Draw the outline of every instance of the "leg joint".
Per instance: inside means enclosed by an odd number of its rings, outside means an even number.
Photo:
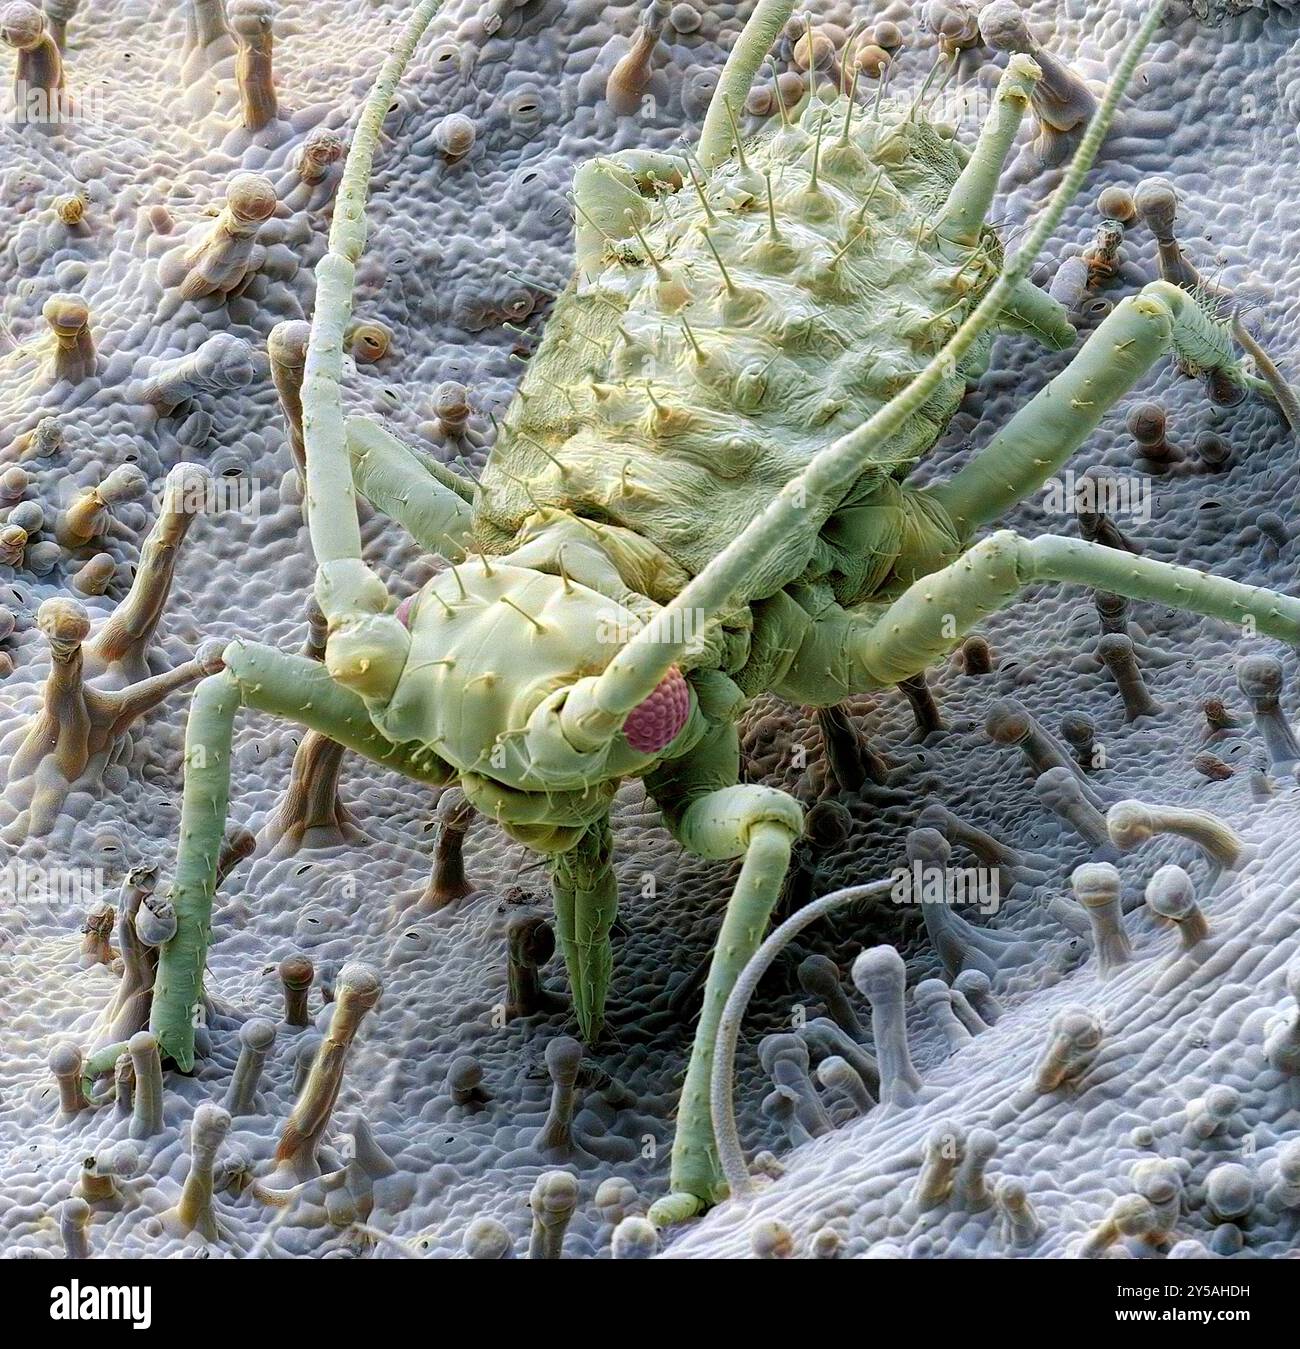
[[[975,573],[973,580],[981,582],[997,593],[1012,593],[1033,579],[1033,558],[1032,545],[1013,530],[996,530],[973,545],[955,565]]]
[[[741,784],[712,792],[692,804],[685,813],[680,831],[683,843],[696,854],[708,858],[731,858],[747,852],[752,848],[788,850],[802,830],[802,809],[795,799],[781,790],[756,784]]]

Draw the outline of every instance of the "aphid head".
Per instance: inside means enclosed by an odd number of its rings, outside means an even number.
[[[385,733],[395,740],[421,740],[459,771],[479,775],[523,792],[577,790],[642,770],[677,739],[691,718],[695,700],[689,684],[674,665],[614,728],[597,737],[574,739],[561,716],[572,690],[602,674],[614,654],[646,626],[633,611],[572,579],[488,559],[472,559],[440,573],[394,615],[410,634],[409,655],[381,720]]]

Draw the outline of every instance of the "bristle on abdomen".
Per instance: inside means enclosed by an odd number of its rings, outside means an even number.
[[[936,236],[937,216],[963,166],[950,144],[916,110],[888,102],[878,111],[824,89],[790,117],[734,145],[731,157],[708,174],[684,156],[681,188],[656,199],[643,223],[629,218],[624,238],[606,237],[602,271],[570,292],[556,309],[486,473],[484,517],[506,538],[540,505],[572,509],[632,527],[695,572],[823,447],[861,422],[907,384],[953,333],[996,274],[1002,255],[996,236],[985,229],[973,249]],[[935,400],[875,453],[869,475],[900,476],[934,443],[965,389],[958,371]],[[690,511],[689,502],[710,501],[709,519]]]

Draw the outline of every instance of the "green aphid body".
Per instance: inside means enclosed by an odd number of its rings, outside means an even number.
[[[692,158],[635,150],[577,168],[576,279],[556,305],[478,487],[414,453],[376,422],[342,416],[341,355],[364,232],[365,182],[399,74],[442,0],[420,0],[363,111],[337,194],[328,253],[316,267],[316,306],[302,387],[307,523],[317,563],[315,594],[328,629],[324,662],[235,641],[194,697],[174,888],[177,932],[161,951],[150,1024],[164,1053],[189,1069],[228,802],[235,716],[242,706],[277,714],[425,785],[458,785],[470,803],[550,861],[554,933],[566,965],[578,1033],[597,1044],[614,973],[611,938],[619,896],[609,815],[620,781],[641,777],[667,831],[695,858],[742,861],[717,931],[676,1120],[669,1192],[649,1209],[652,1222],[676,1223],[751,1183],[735,1125],[729,1076],[746,990],[804,818],[792,795],[744,778],[737,721],[747,699],[762,691],[818,707],[917,677],[1032,583],[1068,583],[1195,611],[1294,645],[1300,638],[1300,599],[1062,534],[981,533],[1049,480],[1159,359],[1170,353],[1233,401],[1250,388],[1211,296],[1164,277],[1121,299],[1069,361],[951,476],[921,488],[904,481],[947,426],[999,327],[1065,350],[1077,339],[1064,307],[1030,282],[1029,271],[1094,162],[1141,55],[1162,20],[1163,0],[1150,7],[1049,201],[1009,259],[988,222],[1001,171],[1044,70],[1019,51],[1008,59],[974,148],[967,154],[925,120],[921,105],[862,109],[837,93],[741,144],[732,120],[793,9],[793,0],[757,0],[722,73]],[[357,494],[448,563],[400,606],[364,559]],[[97,1050],[88,1079],[110,1072],[125,1044]],[[1273,369],[1280,407],[1300,429],[1300,406]],[[912,1088],[899,1071],[888,1105],[908,1105]]]
[[[837,98],[810,101],[798,120],[763,131],[705,179],[691,168],[681,186],[646,199],[643,224],[607,244],[600,274],[575,281],[558,301],[483,475],[474,533],[487,552],[507,552],[527,519],[546,506],[637,532],[694,577],[812,458],[903,390],[973,308],[1001,267],[1001,247],[988,229],[973,249],[933,238],[935,215],[963,168],[961,152],[924,119],[892,105],[879,117]],[[940,436],[964,395],[967,360],[897,433],[880,444],[843,500],[808,503],[809,526],[750,578],[739,602],[762,600],[794,582],[827,581],[840,604],[859,604],[885,586],[909,525],[895,486]],[[855,513],[849,540],[837,540],[840,509]]]

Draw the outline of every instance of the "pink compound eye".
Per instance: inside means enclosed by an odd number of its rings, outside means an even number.
[[[689,685],[675,665],[669,671],[649,696],[634,709],[625,722],[623,730],[630,747],[642,753],[655,753],[670,744],[682,730],[689,716],[690,698]]]
[[[416,595],[412,594],[401,601],[393,616],[405,627],[410,629],[410,614]]]

